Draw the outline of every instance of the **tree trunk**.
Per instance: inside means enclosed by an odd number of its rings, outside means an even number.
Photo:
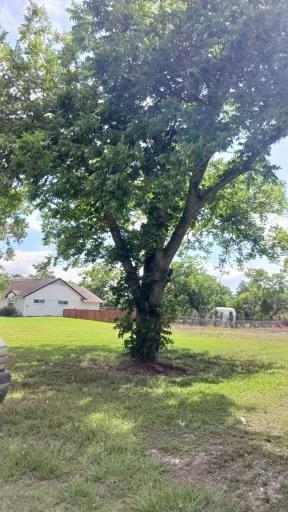
[[[131,348],[131,357],[144,361],[153,361],[157,359],[161,343],[161,337],[163,329],[160,305],[151,305],[147,302],[144,308],[137,309],[136,314],[134,332],[134,340],[133,345]]]
[[[136,315],[133,332],[133,340],[131,346],[130,353],[133,358],[145,361],[153,361],[157,359],[160,348],[166,345],[169,341],[168,330],[169,322],[161,310],[163,293],[170,278],[170,272],[169,268],[161,267],[158,266],[153,269],[146,267],[141,288],[136,306]]]

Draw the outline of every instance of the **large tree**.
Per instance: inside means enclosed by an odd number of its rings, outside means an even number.
[[[171,275],[171,262],[187,236],[193,246],[207,238],[223,244],[228,254],[237,246],[241,257],[265,254],[271,257],[287,248],[287,236],[279,229],[267,229],[267,214],[282,212],[285,206],[282,186],[276,183],[276,170],[268,161],[270,147],[288,134],[288,6],[286,0],[107,0],[86,0],[71,10],[73,29],[54,44],[53,33],[42,12],[32,3],[22,29],[18,51],[24,63],[29,62],[31,78],[30,108],[32,128],[17,141],[13,168],[26,178],[33,198],[44,213],[46,238],[55,240],[60,256],[67,260],[95,261],[99,257],[122,264],[125,278],[121,284],[122,304],[136,311],[136,319],[128,318],[122,326],[122,333],[130,332],[124,341],[132,356],[146,360],[154,359],[167,339],[167,322],[161,307],[163,294]]]
[[[11,257],[13,253],[13,243],[19,242],[25,234],[26,222],[25,218],[28,211],[27,202],[25,205],[25,192],[23,188],[19,188],[17,180],[14,174],[10,172],[13,155],[14,144],[18,136],[21,136],[26,126],[24,119],[15,85],[17,81],[17,66],[14,59],[15,52],[11,49],[6,40],[6,34],[2,32],[0,26],[0,257],[4,256]]]

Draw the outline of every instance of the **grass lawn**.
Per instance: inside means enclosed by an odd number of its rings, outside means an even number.
[[[147,369],[132,366],[124,356],[112,325],[104,323],[60,318],[0,318],[0,337],[7,341],[10,351],[9,366],[14,374],[12,390],[0,408],[0,512],[86,512],[90,511],[113,512],[234,512],[258,510],[288,512],[288,334],[264,333],[180,328],[174,332],[174,347],[162,355],[162,359],[176,366],[164,374],[161,367]]]

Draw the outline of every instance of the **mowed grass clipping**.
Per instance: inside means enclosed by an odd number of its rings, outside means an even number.
[[[210,329],[174,329],[174,346],[160,356],[165,365],[147,368],[132,365],[123,353],[122,346],[112,325],[98,322],[59,318],[0,318],[0,335],[9,345],[9,366],[13,374],[12,390],[0,409],[0,479],[1,491],[0,510],[4,512],[80,511],[145,512],[232,512],[259,510],[287,512],[288,508],[288,395],[288,334]]]

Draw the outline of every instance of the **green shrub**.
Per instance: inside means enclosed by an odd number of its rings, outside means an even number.
[[[2,307],[4,308],[0,308],[0,316],[20,316],[18,312],[14,306],[10,305],[6,306]]]

